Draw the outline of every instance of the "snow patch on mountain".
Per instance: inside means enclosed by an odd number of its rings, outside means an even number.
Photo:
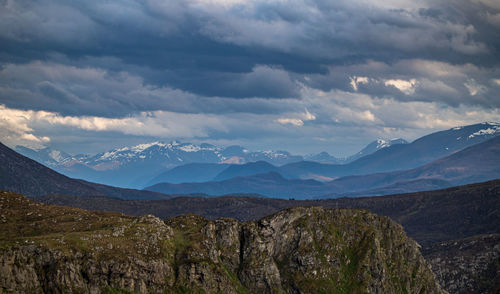
[[[469,135],[461,136],[456,137],[456,140],[461,140],[465,138],[467,139],[471,139],[478,136],[489,136],[494,135],[498,133],[500,133],[500,123],[496,122],[485,122],[472,126],[486,126],[483,128],[478,130],[476,129],[471,133]],[[453,131],[458,131],[462,130],[467,127],[468,128],[472,127],[470,126],[458,126],[460,127],[456,127],[449,129]]]
[[[462,136],[458,136],[455,140],[460,140],[464,138],[469,139],[471,139],[478,136],[494,135],[498,133],[500,133],[500,123],[496,122],[484,122],[482,123],[474,126],[485,126],[484,128],[477,130],[477,129],[473,132],[468,135]],[[459,131],[465,128],[464,126],[458,126],[460,127],[455,127],[450,129],[450,130],[455,131]]]
[[[376,140],[377,144],[376,149],[386,148],[387,147],[391,146],[391,145],[390,141],[389,141],[382,139],[378,139]]]
[[[140,144],[132,147],[130,148],[133,152],[138,153],[140,153],[149,148],[153,146],[166,147],[167,145],[167,144],[160,142],[156,141],[158,142],[153,142],[144,144]],[[127,148],[126,146],[125,148]],[[125,149],[124,151],[126,151]]]
[[[288,152],[282,151],[264,150],[266,151],[262,151],[262,152],[266,157],[271,158],[281,158],[288,157],[290,154]]]
[[[50,155],[48,156],[54,160],[59,163],[66,159],[59,150],[51,150],[48,155]]]
[[[500,127],[498,126],[492,126],[494,127],[478,130],[480,131],[477,131],[468,136],[469,139],[475,137],[475,136],[492,135],[500,132]]]

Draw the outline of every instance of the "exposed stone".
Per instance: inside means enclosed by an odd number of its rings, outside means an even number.
[[[242,223],[232,219],[220,219],[213,221],[194,215],[183,215],[163,221],[153,216],[135,218],[114,214],[100,214],[74,209],[43,205],[36,209],[30,206],[30,210],[40,209],[50,222],[50,227],[37,222],[37,228],[46,228],[49,232],[36,231],[29,225],[29,221],[23,223],[26,213],[16,223],[0,224],[0,292],[35,293],[114,293],[126,291],[137,293],[445,293],[436,282],[429,266],[420,253],[418,244],[406,236],[401,226],[386,217],[381,217],[363,210],[310,208],[302,207],[287,209],[257,221]],[[21,202],[9,206],[8,201],[2,201],[2,205],[7,206],[7,216],[26,211],[29,201]],[[59,217],[57,224],[51,223],[53,210]],[[13,227],[28,234],[15,237]],[[84,230],[88,224],[78,224],[86,221],[94,227],[93,231]],[[14,243],[18,239],[31,241],[27,243]]]
[[[437,243],[423,249],[423,253],[427,259],[431,264],[436,277],[442,286],[450,293],[462,294],[475,293],[481,294],[494,293],[500,293],[500,234],[489,234],[463,239]]]

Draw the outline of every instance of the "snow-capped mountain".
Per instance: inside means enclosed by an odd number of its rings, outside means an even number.
[[[489,140],[500,134],[499,128],[500,124],[487,122],[483,123],[454,128],[429,134],[407,144],[397,144],[387,147],[382,147],[388,144],[381,142],[374,142],[371,148],[375,149],[381,146],[377,151],[359,158],[349,163],[342,165],[331,165],[318,163],[312,164],[307,162],[290,164],[280,167],[280,171],[289,177],[298,178],[336,178],[348,176],[377,173],[410,169],[422,166],[431,162],[451,155],[466,148]]]
[[[407,144],[409,143],[405,140],[400,138],[392,139],[388,140],[380,138],[376,140],[367,145],[367,146],[357,153],[353,155],[348,157],[345,159],[345,163],[348,163],[356,160],[362,157],[373,153],[381,149],[400,144]]]
[[[301,156],[293,155],[286,151],[276,151],[268,150],[252,152],[240,146],[230,146],[226,148],[205,143],[198,145],[190,143],[182,143],[175,141],[167,143],[157,141],[133,146],[122,147],[104,152],[94,155],[78,155],[72,156],[62,151],[56,150],[49,147],[43,149],[35,150],[22,146],[16,146],[16,150],[24,155],[47,165],[54,166],[71,161],[80,163],[98,170],[115,169],[116,167],[128,164],[152,161],[160,162],[164,166],[173,166],[190,163],[221,163],[239,158],[237,162],[242,163],[258,161],[264,160],[276,165],[285,164],[290,162],[303,160]]]
[[[319,152],[321,153],[307,155],[305,156],[305,160],[309,161],[313,161],[323,163],[340,164],[344,163],[345,159],[343,158],[338,158],[329,154],[328,152]]]
[[[127,147],[123,147],[98,154],[89,158],[84,162],[88,165],[93,166],[99,169],[113,169],[116,164],[123,165],[133,163],[138,163],[152,161],[157,162],[166,167],[194,162],[205,163],[216,163],[225,159],[220,153],[222,148],[207,144],[196,145],[189,143],[182,143],[174,141],[170,143],[158,142],[154,142]]]
[[[357,153],[348,157],[340,157],[340,158],[333,156],[326,152],[323,152],[306,156],[305,159],[309,161],[313,161],[322,163],[341,164],[346,164],[356,160],[362,157],[373,153],[383,148],[386,148],[394,145],[401,144],[405,144],[409,143],[405,140],[400,138],[388,140],[379,138],[367,145],[367,146]]]
[[[31,149],[23,146],[15,146],[15,150],[23,155],[32,159],[47,166],[52,167],[56,166],[60,164],[63,164],[69,161],[74,160],[74,157],[63,151],[58,150],[47,147],[42,149],[36,150]]]
[[[128,147],[119,148],[98,154],[87,159],[84,163],[88,165],[103,168],[113,163],[124,164],[151,161],[159,161],[165,166],[175,166],[190,163],[243,163],[264,160],[277,165],[302,160],[302,157],[292,155],[288,152],[284,151],[261,151],[251,152],[240,146],[231,146],[226,148],[204,143],[198,145],[190,143],[182,143],[175,141],[170,143],[155,142]]]
[[[443,143],[447,146],[444,146],[445,149],[456,148],[455,146],[468,146],[472,144],[476,144],[494,137],[500,134],[500,123],[494,122],[485,122],[479,124],[463,126],[455,127],[450,129],[446,131],[440,132],[443,134],[438,138],[434,138]],[[446,145],[446,141],[449,141]]]
[[[73,178],[79,178],[100,183],[125,187],[139,187],[161,172],[174,167],[191,163],[214,163],[241,164],[263,160],[275,165],[279,165],[302,160],[302,156],[295,156],[285,151],[258,151],[252,152],[240,146],[230,146],[226,148],[205,143],[200,144],[184,143],[175,141],[168,143],[158,141],[132,146],[123,147],[92,155],[80,155],[72,156],[64,152],[49,148],[35,150],[17,145],[16,150],[22,154]]]
[[[240,146],[221,147],[208,144],[196,144],[173,141],[169,143],[159,142],[154,142],[119,148],[93,155],[77,155],[73,156],[61,151],[49,148],[34,150],[20,146],[16,146],[16,151],[58,171],[68,176],[105,184],[123,187],[141,188],[146,183],[156,176],[170,168],[191,163],[209,163],[242,164],[250,162],[265,161],[274,165],[279,166],[304,160],[302,156],[291,155],[288,151],[250,151]],[[326,163],[342,163],[351,167],[346,175],[356,173],[382,171],[415,167],[481,142],[500,134],[500,124],[488,122],[480,124],[458,127],[424,136],[409,144],[403,139],[384,140],[379,139],[371,143],[361,151],[347,158],[339,159],[332,156],[325,152],[314,156],[309,156],[305,159]],[[302,172],[288,172],[301,178]],[[315,171],[306,171],[305,174],[319,174]],[[337,172],[332,174],[336,177],[344,174]]]

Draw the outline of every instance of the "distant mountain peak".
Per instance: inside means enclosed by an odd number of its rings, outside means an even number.
[[[329,154],[328,152],[324,151],[317,154],[311,154],[306,156],[305,159],[309,161],[313,161],[323,163],[331,163],[338,164],[343,163],[344,159],[340,158],[338,158]]]
[[[400,144],[407,144],[409,143],[405,140],[401,138],[389,139],[378,138],[378,139],[374,141],[367,145],[367,146],[357,153],[351,156],[346,159],[346,162],[351,162],[362,157],[373,153],[381,149]]]
[[[390,141],[383,139],[380,138],[376,140],[377,145],[376,148],[377,149],[385,148],[390,146]]]
[[[89,156],[72,156],[61,151],[48,148],[37,150],[19,146],[16,150],[24,155],[53,168],[67,175],[107,184],[129,187],[142,187],[142,184],[151,179],[162,171],[186,164],[193,163],[205,163],[222,164],[226,163],[237,164],[243,164],[251,162],[264,161],[277,165],[281,165],[302,160],[301,156],[292,155],[286,151],[250,151],[240,146],[236,145],[225,147],[205,143],[197,144],[188,142],[172,141],[168,143],[160,141],[152,141],[135,145],[121,147]]]
[[[396,144],[405,144],[409,143],[405,140],[401,138],[388,139],[378,138],[376,141],[372,142],[377,144],[376,148],[379,149],[389,147]]]
[[[168,145],[162,142],[156,141],[154,142],[152,142],[143,144],[139,144],[130,148],[130,150],[134,151],[134,152],[138,153],[142,152],[147,149],[154,146],[164,147]],[[123,149],[128,150],[128,148],[127,146]]]
[[[316,154],[307,155],[306,158],[309,161],[314,161],[322,163],[339,164],[346,164],[355,160],[359,158],[373,153],[383,148],[389,147],[393,145],[402,144],[409,144],[405,139],[399,138],[389,139],[379,138],[373,141],[356,154],[347,157],[339,158],[335,157],[324,151],[320,153]]]
[[[16,151],[28,157],[35,159],[36,161],[45,165],[52,166],[59,164],[63,164],[70,161],[75,160],[75,158],[67,153],[66,152],[51,148],[52,147],[47,147],[32,149],[22,146],[15,146],[15,151]]]

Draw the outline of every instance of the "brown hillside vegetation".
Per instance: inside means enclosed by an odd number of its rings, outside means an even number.
[[[428,265],[419,252],[417,244],[405,234],[401,227],[386,217],[380,217],[364,210],[309,208],[302,207],[285,210],[257,221],[242,223],[232,219],[209,220],[196,215],[184,215],[163,221],[153,216],[132,217],[116,213],[103,213],[36,203],[18,194],[2,192],[0,196],[0,292],[49,293],[127,293],[131,291],[138,293],[383,293],[444,293],[436,282]]]

